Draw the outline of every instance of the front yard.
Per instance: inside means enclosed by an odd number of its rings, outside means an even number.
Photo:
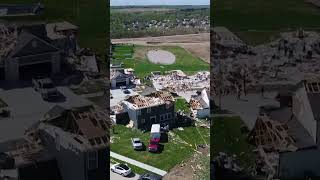
[[[163,150],[159,153],[151,153],[147,151],[137,151],[133,150],[131,143],[131,138],[136,137],[140,138],[143,142],[145,146],[148,146],[150,136],[150,132],[142,133],[140,130],[128,128],[124,126],[120,125],[115,125],[115,132],[111,136],[111,151],[155,167],[167,171],[174,167],[174,166],[191,157],[195,150],[198,144],[210,144],[210,130],[205,128],[193,127],[187,127],[182,130],[176,129],[168,133],[168,139],[169,139],[167,143],[161,143],[163,146]]]

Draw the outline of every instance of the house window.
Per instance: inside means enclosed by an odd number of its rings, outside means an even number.
[[[144,124],[145,124],[145,119],[141,119],[141,123]]]
[[[88,155],[88,170],[90,170],[97,169],[98,167],[98,152],[94,151],[95,152],[89,152]]]
[[[151,108],[147,108],[147,113],[151,113]]]

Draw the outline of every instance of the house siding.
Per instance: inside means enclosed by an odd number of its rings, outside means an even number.
[[[313,138],[314,142],[316,142],[316,137],[317,123],[315,119],[314,118],[312,111],[305,88],[301,87],[296,92],[293,97],[293,101],[292,105],[293,109],[293,113],[297,118],[299,121]]]

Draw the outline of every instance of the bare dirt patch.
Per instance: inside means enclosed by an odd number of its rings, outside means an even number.
[[[201,33],[199,34],[178,35],[172,36],[151,37],[135,38],[113,39],[112,38],[112,43],[127,43],[140,45],[147,46],[179,46],[185,49],[191,53],[199,57],[206,62],[210,63],[210,34],[208,33]]]
[[[175,55],[168,51],[160,50],[152,50],[147,52],[147,56],[149,61],[155,64],[159,64],[168,65],[175,63],[176,58]]]
[[[198,148],[197,152],[192,157],[186,161],[178,165],[177,165],[172,169],[170,171],[167,175],[165,175],[163,179],[166,180],[190,180],[199,179],[203,179],[205,178],[201,176],[205,173],[210,173],[209,160],[208,155],[210,154],[210,150],[209,146],[204,148]],[[203,160],[208,160],[208,163],[201,163],[201,161],[205,161]],[[206,165],[209,167],[204,167],[204,165]]]

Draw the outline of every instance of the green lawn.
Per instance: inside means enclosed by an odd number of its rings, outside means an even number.
[[[237,117],[226,117],[222,118],[214,118],[211,129],[211,158],[215,158],[219,152],[223,152],[229,155],[236,154],[239,161],[241,167],[248,168],[254,164],[255,156],[252,151],[254,147],[247,142],[247,134],[243,134],[240,130],[240,128],[243,124],[242,120]]]
[[[320,12],[319,8],[305,2],[305,0],[271,0],[267,1],[263,0],[247,0],[243,1],[235,0],[223,0],[219,1],[215,1],[212,5],[213,9],[212,14],[213,19],[216,26],[225,26],[229,28],[249,43],[254,44],[262,43],[269,40],[281,31],[288,31],[288,29],[294,29],[302,27],[307,29],[320,28]],[[249,29],[252,32],[248,32]]]
[[[1,18],[12,21],[27,22],[34,21],[51,22],[62,21],[66,20],[80,27],[78,37],[80,46],[94,49],[97,52],[103,56],[106,52],[107,34],[109,27],[107,20],[108,15],[107,6],[107,2],[104,0],[43,0],[39,2],[44,4],[45,8],[43,14],[39,16],[13,17]],[[12,4],[16,3],[20,4],[37,3],[40,1],[38,0],[0,0],[0,4]]]
[[[185,111],[183,112],[189,113],[191,112],[190,109],[188,102],[184,99],[183,98],[179,98],[177,99],[176,99],[175,103],[175,107],[176,111],[180,110],[181,111]]]
[[[187,127],[182,131],[177,130],[177,129],[173,131],[174,136],[169,136],[169,143],[161,143],[165,146],[162,152],[157,154],[151,153],[147,151],[134,151],[131,145],[131,138],[135,137],[139,137],[144,143],[147,147],[150,136],[150,132],[143,133],[139,130],[126,128],[126,127],[118,124],[115,128],[115,133],[117,134],[112,134],[114,142],[111,145],[111,151],[112,151],[136,160],[158,168],[167,171],[174,167],[174,166],[191,157],[194,152],[194,148],[199,144],[205,144],[210,142],[210,138],[209,129],[200,128],[192,127]]]
[[[163,72],[171,70],[175,70],[179,69],[183,71],[187,74],[193,74],[199,71],[203,71],[205,70],[209,71],[209,64],[204,62],[199,58],[191,54],[184,49],[180,47],[174,46],[149,47],[146,46],[135,46],[134,49],[135,54],[134,55],[134,59],[132,60],[126,60],[120,61],[124,63],[124,67],[129,68],[133,68],[135,71],[136,75],[140,78],[142,78],[148,75],[153,71],[159,71]],[[170,65],[164,65],[154,64],[150,62],[146,58],[145,54],[148,50],[149,49],[160,49],[164,50],[169,51],[175,55],[176,57],[176,61],[174,64]],[[113,61],[118,61],[119,63],[118,59]]]

